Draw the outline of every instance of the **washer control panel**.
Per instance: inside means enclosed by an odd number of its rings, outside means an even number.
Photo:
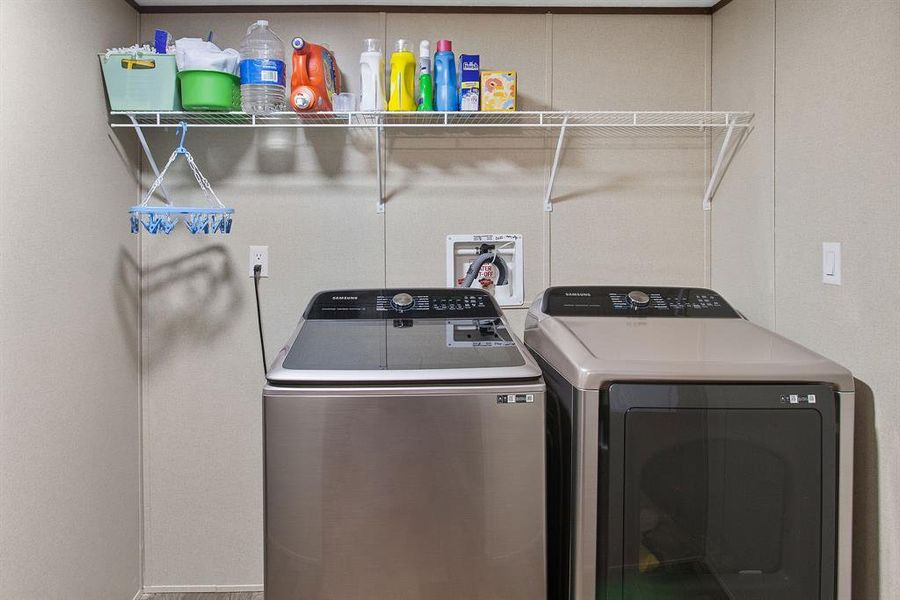
[[[428,318],[479,319],[500,317],[500,311],[490,294],[482,290],[468,289],[447,289],[439,288],[417,289],[403,289],[342,290],[322,292],[313,298],[304,315],[305,319],[403,319]]]
[[[579,286],[575,287],[551,287],[544,294],[542,311],[552,316],[631,317],[736,318],[741,317],[719,294],[709,289],[697,288],[622,286]]]

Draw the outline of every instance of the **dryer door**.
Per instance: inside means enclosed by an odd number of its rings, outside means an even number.
[[[832,599],[834,594],[835,448],[834,394],[825,386],[620,385],[610,388],[609,455],[608,502],[607,582],[598,582],[609,598],[669,600],[761,600]],[[606,539],[601,528],[598,539]]]

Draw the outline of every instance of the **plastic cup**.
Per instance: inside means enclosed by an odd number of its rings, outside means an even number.
[[[355,93],[340,93],[333,96],[333,108],[334,112],[352,112],[356,111],[357,97]]]

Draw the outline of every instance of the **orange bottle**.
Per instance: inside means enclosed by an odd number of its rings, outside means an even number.
[[[296,112],[322,111],[332,111],[332,96],[341,91],[340,72],[332,52],[324,46],[307,42],[301,38],[297,37],[292,40],[294,51],[292,60],[293,70],[291,82],[290,104]]]

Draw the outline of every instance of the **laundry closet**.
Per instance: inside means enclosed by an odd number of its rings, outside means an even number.
[[[900,583],[889,559],[900,554],[900,369],[900,120],[900,4],[895,0],[750,0],[354,3],[138,0],[2,0],[0,21],[0,600],[147,600],[261,598],[273,555],[284,568],[268,600],[311,599],[306,573],[315,572],[317,589],[353,595],[355,579],[343,578],[332,543],[357,544],[344,553],[361,573],[373,539],[397,541],[376,563],[392,569],[403,556],[421,569],[396,578],[372,570],[365,581],[424,600],[490,589],[497,598],[542,586],[551,599],[664,597],[627,595],[667,565],[666,555],[691,555],[666,577],[719,582],[723,590],[697,598],[762,598],[815,589],[820,598],[892,598]],[[439,402],[422,414],[442,415],[440,424],[403,414],[404,392],[379,408],[379,431],[367,431],[359,414],[285,411],[283,397],[327,396],[350,380],[338,371],[384,371],[382,386],[401,388],[413,379],[394,359],[420,365],[464,352],[478,358],[466,380],[491,402],[460,417]],[[736,454],[711,449],[709,430],[726,426],[725,408],[743,414],[740,451],[758,468],[740,471],[760,495],[736,498],[710,484],[703,502],[732,500],[714,519],[671,491],[708,485],[683,459],[702,446],[705,467],[731,472]],[[276,114],[244,111],[248,28],[263,22],[284,43],[283,71],[257,78],[284,83]],[[383,509],[396,520],[384,531],[358,507],[379,508],[377,495],[341,506],[342,490],[368,486],[362,464],[394,475],[365,489],[408,491],[407,500]],[[217,45],[227,74],[191,81],[169,47],[186,38]],[[113,78],[160,76],[139,93],[162,96],[151,108],[116,103]],[[744,534],[736,514],[756,511],[760,539],[747,554],[721,549]],[[453,493],[408,492],[431,464]],[[338,421],[355,431],[358,447],[335,441],[307,442]],[[753,404],[760,387],[733,401],[723,385],[770,384],[766,408]],[[626,371],[624,361],[644,361],[637,339],[655,348],[658,371]],[[319,484],[277,479],[280,509],[266,508],[282,463]],[[436,368],[420,380],[453,396],[463,384]],[[421,457],[425,442],[435,453],[465,443],[464,462]],[[295,453],[322,452],[302,464],[272,458],[274,443]],[[266,537],[273,514],[304,544]],[[657,474],[642,492],[625,482],[632,467]],[[544,454],[518,448],[557,425]],[[455,568],[478,574],[478,583],[443,586]],[[358,535],[326,536],[328,523],[354,523]],[[727,575],[707,573],[693,555],[714,556]],[[444,539],[437,549],[402,543],[418,534]],[[810,419],[784,425],[774,412],[796,409]],[[777,505],[793,516],[774,526],[763,509]],[[506,418],[515,410],[543,410],[535,422]],[[390,350],[414,337],[434,351]],[[418,457],[407,470],[394,470],[405,447]],[[365,77],[383,68],[383,99]],[[816,568],[798,558],[798,548],[815,546]],[[377,346],[386,363],[349,352]],[[593,494],[583,491],[585,460],[593,470]],[[438,550],[474,550],[446,564]],[[460,465],[482,474],[468,489]],[[604,499],[643,506],[644,512],[604,504]],[[161,54],[134,50],[162,40]],[[430,519],[427,502],[453,522]],[[298,493],[305,513],[286,510]],[[773,442],[764,458],[748,449]],[[496,561],[476,564],[478,551]]]

